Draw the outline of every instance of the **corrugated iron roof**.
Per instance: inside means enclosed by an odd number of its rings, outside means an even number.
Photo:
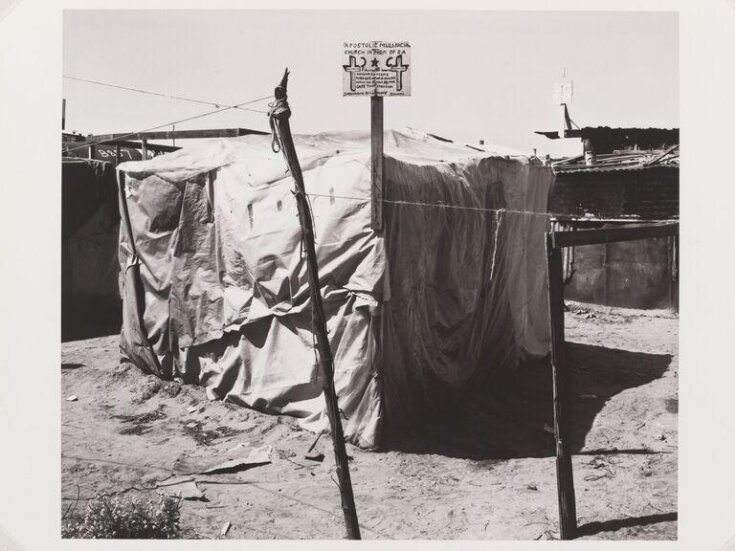
[[[558,174],[584,172],[605,172],[645,170],[655,168],[679,168],[679,145],[664,150],[628,151],[621,151],[608,154],[602,154],[595,156],[593,164],[588,164],[583,155],[568,158],[552,163],[553,171]]]
[[[583,138],[605,135],[655,135],[667,136],[671,140],[678,141],[679,132],[679,128],[635,127],[631,127],[588,126],[580,128],[566,130],[564,138]],[[536,134],[543,135],[551,139],[560,139],[559,131],[535,131]]]

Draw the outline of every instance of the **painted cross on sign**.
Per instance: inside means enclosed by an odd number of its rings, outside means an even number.
[[[343,42],[343,62],[342,66],[343,96],[411,96],[411,71],[410,54],[411,48],[409,42],[394,42],[373,41],[369,42]]]

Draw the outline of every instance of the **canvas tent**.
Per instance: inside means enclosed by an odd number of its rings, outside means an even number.
[[[511,368],[524,358],[548,354],[543,232],[549,224],[545,211],[553,174],[538,159],[479,151],[412,132],[385,133],[385,174],[384,231],[371,230],[370,140],[367,133],[331,133],[294,137],[314,217],[321,288],[335,363],[335,381],[347,440],[364,447],[379,446],[383,425],[408,423],[442,401],[442,395],[494,370]],[[118,168],[122,217],[120,251],[124,313],[121,347],[124,358],[147,372],[201,384],[211,399],[223,399],[264,411],[298,416],[305,428],[317,431],[328,428],[311,327],[310,299],[292,181],[281,154],[272,152],[270,136],[213,140],[146,161],[123,163]]]

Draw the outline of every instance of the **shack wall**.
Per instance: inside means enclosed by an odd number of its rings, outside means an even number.
[[[62,162],[62,302],[62,341],[73,340],[117,333],[120,329],[122,307],[118,286],[119,268],[117,258],[119,222],[116,187],[113,167],[107,163],[67,159]]]
[[[678,270],[676,259],[676,244],[673,238],[654,239],[578,247],[565,251],[566,280],[565,295],[567,299],[604,305],[644,309],[677,307]],[[605,225],[604,220],[656,220],[679,219],[679,191],[678,168],[661,167],[651,169],[602,172],[582,172],[558,175],[550,197],[550,211],[560,215],[558,225],[559,229],[584,229],[613,226],[621,222],[609,222]]]

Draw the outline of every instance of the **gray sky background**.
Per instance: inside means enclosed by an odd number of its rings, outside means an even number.
[[[412,44],[412,96],[385,99],[385,128],[410,126],[458,140],[474,142],[483,137],[487,142],[531,152],[572,155],[580,152],[579,140],[548,140],[533,134],[534,130],[557,130],[559,123],[558,107],[552,104],[552,83],[560,78],[562,67],[575,85],[570,115],[578,125],[679,127],[679,70],[678,15],[658,12],[328,11],[166,11],[68,10],[64,12],[63,71],[68,75],[232,105],[270,94],[286,66],[290,67],[289,99],[294,114],[291,121],[295,133],[369,128],[369,99],[342,96],[341,49],[343,41],[385,40],[408,41]],[[88,134],[139,130],[209,111],[211,107],[65,80],[63,87],[67,103],[67,129]],[[266,114],[238,111],[230,111],[178,125],[176,129],[226,127],[268,128]],[[251,107],[266,110],[267,101]]]

